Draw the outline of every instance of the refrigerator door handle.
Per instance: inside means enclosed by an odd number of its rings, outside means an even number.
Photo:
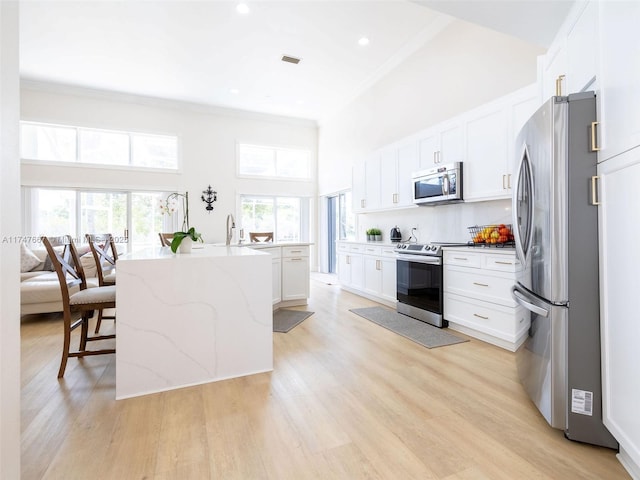
[[[530,302],[524,294],[520,292],[516,286],[512,286],[512,295],[515,301],[519,304],[526,308],[530,311],[540,316],[547,318],[549,315],[549,311]]]
[[[522,263],[526,263],[530,251],[531,243],[533,239],[533,230],[532,226],[534,221],[533,217],[534,213],[533,207],[534,203],[534,189],[531,168],[529,162],[529,152],[525,142],[516,173],[516,182],[512,197],[512,210],[514,225],[513,229],[516,251],[516,256]],[[524,232],[521,230],[520,219],[520,205],[518,199],[524,189],[526,195],[530,196],[525,219],[526,224]],[[523,186],[523,179],[527,183]]]

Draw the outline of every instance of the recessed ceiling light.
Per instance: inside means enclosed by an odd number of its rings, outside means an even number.
[[[239,3],[236,7],[236,9],[237,13],[242,14],[246,14],[250,13],[250,9],[248,5],[244,3]]]
[[[358,44],[362,46],[365,46],[369,44],[370,42],[370,40],[366,37],[362,37],[358,40]]]
[[[233,94],[239,94],[239,90],[234,88],[232,89],[230,89],[229,92]]]

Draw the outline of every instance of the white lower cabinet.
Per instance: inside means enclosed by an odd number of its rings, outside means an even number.
[[[282,296],[281,281],[282,277],[281,254],[281,247],[268,247],[260,250],[271,255],[272,255],[272,304],[275,305],[282,301]]]
[[[469,248],[447,248],[444,252],[444,318],[449,321],[449,328],[460,331],[466,334],[509,350],[514,351],[525,341],[530,322],[526,309],[517,305],[511,296],[511,288],[517,280],[517,274],[520,270],[520,263],[516,260],[514,250],[482,249],[471,247]]]
[[[272,256],[272,301],[274,308],[286,306],[306,305],[310,290],[309,284],[310,278],[309,245],[287,245],[285,246],[271,246],[267,247],[259,246],[254,247]]]
[[[396,299],[396,263],[394,246],[387,246],[373,245],[369,243],[362,243],[340,242],[338,246],[338,278],[342,287],[347,290],[361,295],[387,305],[395,307]]]
[[[309,298],[309,246],[287,246],[282,248],[282,301],[300,300]]]

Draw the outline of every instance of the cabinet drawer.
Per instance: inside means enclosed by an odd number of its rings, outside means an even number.
[[[513,255],[507,255],[483,254],[483,268],[490,270],[509,272],[515,272],[521,270],[521,265],[513,252]]]
[[[472,269],[450,265],[445,267],[444,276],[444,288],[445,292],[453,293],[470,297],[485,301],[507,306],[514,307],[517,305],[511,295],[511,288],[514,284],[515,280],[513,275],[490,272],[484,270]]]
[[[396,255],[396,248],[392,246],[384,246],[386,247],[381,247],[381,256],[388,257],[395,257]]]
[[[481,268],[482,260],[482,254],[480,253],[452,251],[454,252],[444,251],[444,265],[457,265],[470,267],[477,268]]]
[[[337,251],[340,252],[348,252],[349,250],[349,245],[344,243],[338,243],[337,246]]]
[[[374,246],[364,245],[363,248],[362,252],[365,254],[370,255],[380,256],[381,254],[381,247],[379,246]]]
[[[282,248],[282,257],[309,257],[309,246],[287,246]]]
[[[526,315],[526,310],[521,307],[508,307],[497,305],[452,294],[445,294],[444,303],[444,317],[449,321],[510,342],[515,342],[522,332],[529,328],[530,317]]]
[[[349,252],[358,253],[363,253],[364,251],[364,245],[358,244],[350,244],[348,250]]]

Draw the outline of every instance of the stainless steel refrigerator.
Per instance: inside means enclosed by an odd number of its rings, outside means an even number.
[[[592,143],[596,119],[595,95],[592,91],[561,97],[553,97],[540,107],[519,133],[516,143],[519,156],[513,200],[513,215],[516,252],[525,269],[522,277],[512,289],[514,300],[530,312],[531,322],[528,338],[516,354],[520,379],[531,398],[551,426],[565,431],[565,436],[572,440],[614,448],[619,446],[602,422],[601,368],[597,213],[595,198],[596,153]]]

